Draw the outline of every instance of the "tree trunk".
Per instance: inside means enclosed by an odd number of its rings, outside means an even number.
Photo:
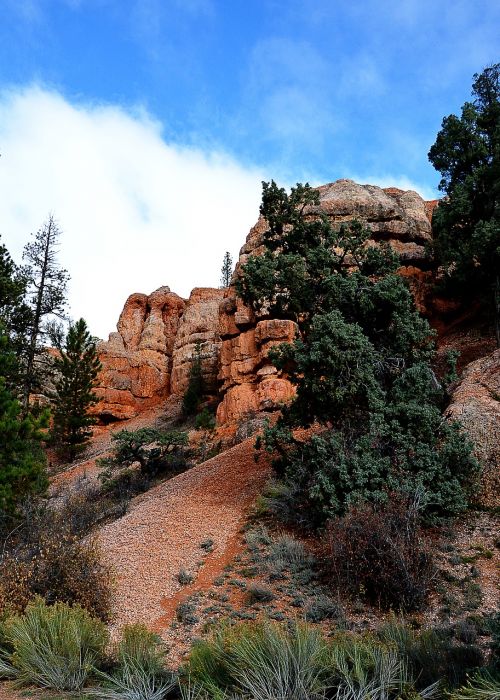
[[[37,292],[37,300],[28,350],[26,373],[23,401],[24,413],[27,414],[29,406],[29,399],[34,381],[34,368],[38,337],[40,332],[40,325],[42,313],[42,309],[43,297],[45,289],[45,280],[47,271],[50,248],[52,227],[52,218],[49,219],[43,262],[40,275],[40,281]]]

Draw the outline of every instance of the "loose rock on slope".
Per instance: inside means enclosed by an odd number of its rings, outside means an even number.
[[[116,573],[116,585],[113,610],[115,617],[114,625],[117,629],[126,623],[141,622],[153,626],[164,616],[163,604],[181,588],[176,576],[182,568],[194,573],[202,554],[201,542],[209,537],[214,543],[213,556],[220,556],[239,530],[250,505],[258,494],[269,475],[269,456],[264,454],[255,462],[254,438],[250,438],[225,452],[158,486],[135,500],[129,513],[122,518],[102,528],[97,536],[105,562],[113,567]]]

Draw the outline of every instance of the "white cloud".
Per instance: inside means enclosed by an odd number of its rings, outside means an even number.
[[[117,106],[71,104],[56,92],[35,86],[0,94],[0,235],[15,259],[19,261],[24,243],[53,211],[63,231],[60,260],[71,274],[70,302],[73,318],[86,317],[93,333],[104,337],[113,329],[126,297],[135,290],[147,293],[164,284],[185,297],[193,286],[217,286],[223,254],[227,249],[235,257],[258,213],[262,172],[242,165],[224,153],[203,151],[167,143],[162,137],[160,124],[139,110],[132,114]]]

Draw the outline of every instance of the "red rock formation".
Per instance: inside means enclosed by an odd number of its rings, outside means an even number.
[[[150,295],[134,294],[128,298],[117,325],[117,332],[110,334],[108,342],[101,342],[98,348],[103,368],[99,376],[96,394],[100,400],[94,411],[103,421],[127,419],[172,394],[182,396],[187,388],[190,370],[197,343],[200,344],[203,374],[207,394],[216,394],[219,363],[220,340],[218,332],[218,308],[225,290],[195,288],[187,302],[175,294],[167,287],[162,287]]]
[[[235,421],[252,412],[274,409],[293,396],[293,386],[269,362],[266,355],[272,346],[293,339],[298,329],[292,322],[258,318],[236,298],[234,289],[229,289],[220,307],[219,333],[222,340],[220,374],[222,400],[217,411],[217,424]],[[321,211],[326,213],[332,223],[338,224],[355,218],[366,223],[372,232],[371,246],[387,240],[400,256],[404,264],[400,271],[408,279],[420,310],[425,310],[431,273],[424,271],[428,266],[426,244],[432,240],[430,220],[432,210],[416,192],[358,184],[350,180],[339,180],[318,188],[320,195],[320,207],[309,207],[308,212],[313,216]],[[251,255],[260,255],[263,251],[262,238],[267,226],[261,216],[250,232],[240,254],[235,274]]]
[[[462,377],[452,394],[452,400],[447,412],[448,417],[459,421],[475,443],[475,451],[483,466],[482,489],[481,497],[484,504],[496,508],[500,503],[500,349],[467,365],[463,372]]]
[[[172,394],[182,397],[187,387],[191,364],[199,343],[201,353],[203,374],[207,393],[221,398],[217,414],[218,424],[233,422],[250,413],[273,410],[293,396],[293,386],[268,360],[269,349],[282,342],[290,342],[298,332],[294,322],[270,319],[263,315],[258,318],[236,298],[234,290],[195,288],[187,302],[163,287],[149,295],[134,294],[129,297],[118,322],[117,331],[98,347],[103,367],[97,391],[100,401],[95,411],[105,420],[117,420],[130,417],[152,404]],[[393,188],[382,189],[371,185],[359,185],[350,180],[340,180],[318,188],[320,195],[320,207],[310,207],[308,213],[313,217],[321,210],[336,224],[355,218],[365,222],[372,232],[371,246],[386,240],[400,254],[404,265],[400,272],[408,278],[420,309],[425,310],[429,278],[426,244],[431,240],[430,218],[434,203],[425,203],[418,194]],[[250,232],[241,250],[236,272],[249,256],[263,253],[262,236],[267,226],[261,216]]]
[[[209,394],[217,395],[217,378],[219,365],[220,341],[218,326],[218,313],[219,305],[224,295],[224,290],[209,288],[195,288],[191,293],[176,334],[173,349],[173,358],[171,378],[171,393],[183,396],[188,385],[191,364],[196,353],[196,348],[199,343],[205,391]]]
[[[185,308],[185,301],[165,287],[161,287],[150,295],[132,294],[126,302],[117,325],[117,332],[111,333],[107,342],[101,342],[98,347],[100,359],[103,367],[99,377],[96,392],[100,402],[93,411],[104,420],[119,420],[129,418],[168,395],[173,347],[179,324]]]

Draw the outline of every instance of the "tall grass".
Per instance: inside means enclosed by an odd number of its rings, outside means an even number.
[[[198,643],[193,649],[187,670],[193,682],[214,700],[221,700],[232,692],[256,700],[310,700],[316,697],[321,697],[326,687],[324,683],[324,660],[326,652],[326,644],[317,630],[305,625],[293,625],[290,630],[271,623],[240,625],[232,628],[224,626],[208,641]]]
[[[330,665],[333,677],[333,684],[336,690],[336,697],[340,700],[387,700],[391,697],[399,697],[408,683],[408,673],[405,663],[396,650],[385,647],[372,641],[347,636],[332,646]]]
[[[464,686],[454,691],[450,696],[450,700],[500,700],[500,679],[492,676],[486,672],[475,674]]]
[[[18,685],[34,685],[38,687],[63,691],[76,691],[82,688],[102,656],[108,637],[105,625],[79,606],[71,607],[61,602],[48,607],[39,597],[27,607],[23,615],[10,618],[5,625],[6,636],[13,649],[10,661],[15,670]]]
[[[124,627],[123,636],[116,649],[117,665],[113,674],[98,672],[99,677],[103,683],[103,687],[92,689],[91,694],[104,700],[163,700],[176,685],[176,679],[165,667],[165,649],[159,637],[140,624],[136,624]]]
[[[242,635],[231,651],[231,675],[243,692],[256,700],[275,700],[282,698],[288,700],[310,700],[323,694],[325,689],[324,676],[324,660],[326,648],[320,632],[304,625],[295,625],[290,633],[278,625],[264,624],[256,629],[250,634]]]

